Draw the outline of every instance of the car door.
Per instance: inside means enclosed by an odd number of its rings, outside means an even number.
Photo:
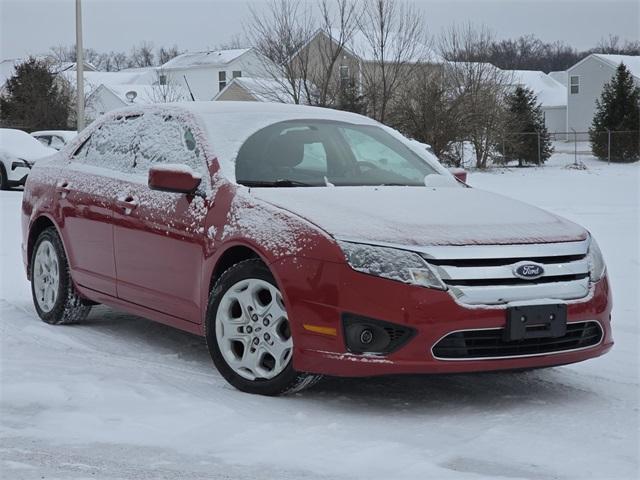
[[[113,235],[113,215],[117,193],[121,190],[119,174],[127,169],[127,164],[133,165],[137,116],[116,118],[108,120],[95,130],[70,158],[70,162],[61,168],[55,187],[62,218],[61,229],[74,280],[81,286],[116,297],[116,278]]]
[[[114,238],[117,279],[117,294],[120,299],[196,323],[200,323],[200,285],[205,243],[204,223],[209,201],[201,196],[156,191],[149,189],[147,182],[150,165],[174,163],[185,164],[202,174],[203,180],[202,189],[206,192],[209,181],[203,150],[197,145],[191,129],[186,122],[171,115],[146,113],[139,127],[140,148],[136,158],[135,172],[121,193],[118,206],[114,214]]]

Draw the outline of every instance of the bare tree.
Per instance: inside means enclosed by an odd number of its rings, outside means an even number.
[[[218,50],[239,49],[248,48],[250,45],[249,41],[242,35],[237,33],[237,34],[232,35],[232,37],[226,42],[221,43],[215,46],[214,49]]]
[[[451,146],[463,138],[463,131],[461,127],[460,119],[463,112],[463,99],[452,94],[450,86],[446,82],[446,78],[443,74],[442,69],[424,69],[417,72],[405,85],[395,101],[391,112],[392,125],[409,137],[421,142],[429,144],[436,155],[443,159],[451,161],[456,166],[460,166],[460,159],[450,156]]]
[[[415,68],[427,59],[426,39],[423,29],[424,22],[421,14],[414,5],[400,0],[366,0],[362,3],[363,13],[359,20],[360,33],[364,39],[364,45],[357,45],[355,53],[361,58],[364,64],[361,69],[362,86],[370,111],[371,116],[382,122],[386,119],[387,111],[402,81],[412,75]]]
[[[444,63],[445,80],[448,84],[452,95],[456,98],[462,108],[459,119],[465,134],[475,149],[477,168],[486,168],[491,152],[499,142],[505,117],[505,97],[510,88],[511,80],[506,73],[489,63],[477,60],[484,58],[489,54],[493,40],[493,35],[488,29],[467,24],[461,27],[453,26],[444,31],[440,39],[440,49],[444,58],[455,58],[457,61]]]
[[[359,17],[356,1],[351,0],[320,0],[318,4],[320,19],[320,26],[312,40],[308,44],[310,61],[309,74],[311,82],[317,89],[316,105],[325,106],[335,105],[338,97],[348,85],[344,82],[352,80],[351,75],[343,76],[338,67],[346,67],[348,72],[351,66],[341,64],[347,46],[351,41],[357,28]]]
[[[165,48],[164,46],[159,47],[157,55],[158,65],[162,65],[172,59],[181,54],[180,50],[178,48],[175,44],[173,46]]]
[[[144,67],[153,66],[155,58],[153,48],[153,44],[149,42],[143,41],[139,45],[132,47],[129,64],[130,67]]]
[[[309,80],[309,58],[308,51],[301,50],[313,33],[313,15],[307,5],[293,0],[270,0],[264,10],[251,9],[251,19],[249,24],[246,28],[247,39],[264,58],[263,66],[264,72],[271,82],[294,103],[313,103],[312,98],[315,94]]]
[[[602,38],[591,52],[597,53],[612,54],[618,54],[631,55],[635,56],[640,55],[640,40],[630,41],[626,40],[623,42],[618,35],[614,35],[610,34],[607,38]]]
[[[153,103],[167,103],[185,100],[187,97],[183,88],[169,75],[161,68],[156,71],[154,82],[150,92],[149,92],[147,100]]]
[[[123,52],[116,52],[111,55],[111,59],[113,63],[114,69],[116,71],[123,70],[121,69],[127,68],[128,62],[127,55]]]

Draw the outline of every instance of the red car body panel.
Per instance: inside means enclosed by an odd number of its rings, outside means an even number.
[[[73,170],[65,156],[72,148],[37,166],[28,179],[23,200],[23,257],[28,271],[34,236],[43,221],[52,223],[60,234],[68,257],[72,277],[80,294],[86,298],[202,336],[212,280],[220,261],[228,250],[238,247],[251,249],[269,266],[282,292],[289,316],[294,343],[293,366],[300,371],[345,376],[362,376],[405,373],[445,373],[541,367],[571,363],[605,354],[613,344],[610,321],[611,299],[607,277],[592,285],[589,297],[568,302],[568,322],[594,320],[600,323],[604,336],[599,344],[579,351],[514,358],[473,360],[441,360],[434,358],[431,348],[445,334],[458,330],[506,326],[506,308],[497,306],[467,306],[457,303],[448,292],[410,285],[357,272],[347,264],[341,250],[331,236],[301,217],[257,199],[246,188],[235,185],[220,175],[218,161],[209,153],[207,165],[211,176],[211,194],[206,198],[150,190],[147,185],[121,179],[100,179],[93,173]],[[386,356],[348,354],[341,326],[341,315],[344,311],[413,328],[417,333],[406,345]],[[335,328],[337,335],[320,334],[304,329],[303,323]],[[108,188],[90,188],[101,182],[116,182]],[[76,147],[86,138],[86,134],[75,143]]]

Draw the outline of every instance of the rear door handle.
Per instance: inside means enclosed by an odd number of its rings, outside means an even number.
[[[117,202],[120,207],[124,209],[124,213],[127,215],[131,214],[133,210],[135,210],[138,206],[138,201],[133,195],[129,195],[118,198]]]

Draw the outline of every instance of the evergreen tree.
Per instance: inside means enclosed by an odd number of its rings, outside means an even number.
[[[336,105],[335,109],[342,110],[365,115],[366,113],[366,106],[363,95],[360,92],[359,86],[357,84],[354,79],[348,79],[340,82]]]
[[[48,62],[31,57],[15,68],[15,74],[6,83],[5,92],[0,99],[0,117],[3,125],[16,127],[29,131],[45,129],[67,129],[71,106],[71,100],[68,90],[57,84],[55,80],[55,75],[50,72]]]
[[[544,115],[534,92],[526,87],[518,86],[507,98],[507,109],[510,117],[508,123],[510,131],[504,146],[505,161],[517,160],[519,165],[530,164],[540,165],[548,159],[553,152],[550,137],[544,122]]]
[[[634,84],[634,79],[625,65],[621,63],[611,81],[605,84],[600,99],[596,100],[596,111],[589,134],[593,154],[601,159],[608,159],[609,153],[609,137],[607,130],[611,131],[611,144],[610,149],[611,161],[618,162],[628,162],[637,160],[640,156],[640,88]]]

